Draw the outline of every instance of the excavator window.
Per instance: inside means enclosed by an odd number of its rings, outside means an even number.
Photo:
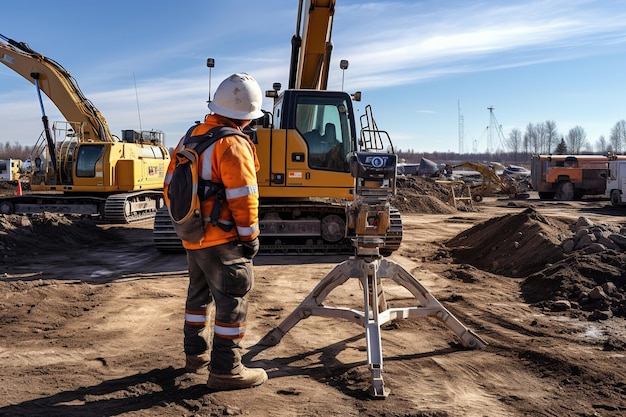
[[[299,97],[296,107],[296,127],[307,143],[309,154],[308,160],[310,168],[336,171],[349,172],[349,167],[345,157],[350,150],[351,137],[346,104],[344,100],[335,98],[305,97]]]
[[[95,169],[97,161],[102,157],[104,150],[104,145],[94,145],[90,144],[88,145],[83,144],[79,148],[76,160],[76,177],[87,178],[94,177],[96,169]]]

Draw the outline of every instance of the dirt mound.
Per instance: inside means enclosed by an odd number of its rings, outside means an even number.
[[[598,320],[607,319],[613,316],[626,317],[626,252],[606,251],[601,253],[587,254],[573,254],[541,271],[531,275],[522,282],[521,287],[523,295],[528,302],[550,311],[568,311],[574,316],[586,317],[592,320]]]
[[[524,277],[541,270],[548,264],[556,262],[564,258],[563,250],[560,245],[562,240],[569,237],[568,226],[564,223],[557,220],[548,220],[531,207],[518,214],[511,214],[500,217],[496,217],[475,226],[463,232],[446,242],[446,246],[451,249],[451,254],[456,262],[469,264],[492,273],[513,277]]]
[[[614,316],[626,317],[626,253],[609,249],[594,253],[588,253],[589,246],[582,245],[578,251],[565,251],[562,244],[572,240],[572,235],[577,229],[557,220],[547,220],[531,207],[520,213],[490,219],[461,233],[446,243],[455,262],[467,264],[465,268],[449,272],[451,277],[468,282],[476,280],[480,270],[510,277],[527,277],[521,284],[522,294],[526,301],[549,312],[569,312],[570,316],[599,320],[607,319]]]
[[[28,256],[41,252],[66,252],[73,248],[91,245],[99,245],[105,242],[119,241],[120,237],[117,233],[101,229],[92,218],[77,216],[70,216],[48,213],[28,215],[0,215],[0,251],[3,255],[3,262],[28,262]]]
[[[425,178],[409,176],[411,177],[401,177],[397,179],[397,195],[390,200],[391,204],[401,212],[408,213],[447,214],[453,213],[458,211],[450,204],[449,189],[445,186]]]

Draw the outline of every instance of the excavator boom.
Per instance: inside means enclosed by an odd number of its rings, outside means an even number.
[[[68,121],[84,123],[82,127],[84,138],[88,140],[111,142],[113,139],[105,119],[90,101],[85,97],[75,80],[66,69],[53,60],[33,50],[25,43],[15,41],[0,34],[0,38],[5,42],[0,41],[0,62],[19,74],[24,78],[34,84],[37,83],[39,88],[53,101],[59,110]]]
[[[303,0],[300,0],[296,32],[292,40],[292,50],[289,89],[304,89],[327,90],[329,67],[332,50],[331,36],[333,19],[335,8],[335,0],[311,0],[303,11]],[[303,34],[300,38],[301,21],[303,28]]]

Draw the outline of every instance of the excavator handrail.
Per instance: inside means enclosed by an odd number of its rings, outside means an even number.
[[[387,131],[379,130],[373,116],[372,110],[370,105],[365,106],[365,113],[360,118],[361,129],[360,132],[359,145],[362,151],[381,151],[385,150],[383,135],[386,139],[386,141],[389,145],[388,152],[394,153],[393,145]]]

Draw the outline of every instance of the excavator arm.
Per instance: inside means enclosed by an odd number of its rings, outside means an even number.
[[[498,194],[507,194],[511,196],[517,195],[518,191],[517,185],[513,183],[510,184],[497,174],[493,168],[485,164],[470,162],[465,162],[454,167],[464,167],[469,168],[481,174],[482,180],[482,184],[472,188],[472,197],[476,202],[481,201],[483,196]]]
[[[297,22],[296,33],[292,39],[292,50],[289,80],[289,88],[304,89],[326,90],[327,88],[330,60],[332,49],[331,34],[336,0],[307,0],[308,7],[303,11],[303,4],[305,0],[300,0],[299,7],[299,13]],[[303,28],[302,37],[300,37],[301,23]]]
[[[454,167],[464,167],[472,169],[477,172],[481,174],[481,175],[487,182],[502,185],[505,183],[502,180],[492,168],[483,164],[471,162],[465,162]]]
[[[82,137],[86,140],[108,142],[115,141],[111,134],[105,119],[93,104],[83,94],[75,80],[66,69],[52,59],[46,57],[30,48],[26,43],[13,40],[0,34],[0,62],[16,72],[29,81],[46,94],[51,99],[67,121],[82,123]]]

